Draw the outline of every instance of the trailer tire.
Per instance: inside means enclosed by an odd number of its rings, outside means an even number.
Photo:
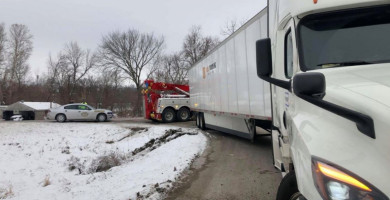
[[[196,113],[196,121],[195,119],[196,123],[196,125],[199,129],[200,127],[200,117],[199,119],[200,113]]]
[[[276,200],[303,200],[305,199],[301,193],[299,192],[297,183],[296,176],[294,172],[289,172],[289,173],[285,175],[280,184],[278,189],[277,194]]]
[[[203,130],[206,130],[206,125],[204,115],[204,113],[199,113],[200,117],[199,118],[199,122],[200,126],[199,124],[200,127],[199,128]]]
[[[170,108],[166,108],[166,110],[165,108],[162,114],[162,119],[164,123],[170,123],[175,121],[176,119],[176,114],[174,110],[175,109]]]
[[[188,121],[190,119],[191,115],[191,113],[189,109],[184,107],[182,107],[182,109],[181,107],[177,113],[177,117],[178,121],[185,122],[183,121]]]

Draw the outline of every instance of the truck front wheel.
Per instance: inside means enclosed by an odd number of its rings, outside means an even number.
[[[289,172],[282,180],[280,184],[278,189],[277,196],[276,200],[306,200],[306,198],[299,192],[297,183],[296,178],[296,176],[294,172]]]
[[[167,108],[163,111],[162,116],[162,118],[163,122],[167,123],[174,122],[176,117],[174,116],[176,115],[175,111],[171,108]]]

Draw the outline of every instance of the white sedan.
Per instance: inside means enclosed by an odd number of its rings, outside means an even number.
[[[84,104],[69,104],[56,108],[50,109],[46,117],[50,120],[55,120],[59,122],[72,121],[72,120],[77,121],[97,121],[102,122],[107,121],[113,118],[113,112],[109,110],[101,109],[96,109],[91,106]]]

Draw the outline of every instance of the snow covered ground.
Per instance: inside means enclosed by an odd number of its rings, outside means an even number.
[[[192,160],[206,148],[207,138],[197,129],[179,128],[171,126],[160,126],[131,124],[93,123],[16,122],[0,122],[0,198],[5,197],[9,199],[160,199],[173,183],[190,164]]]

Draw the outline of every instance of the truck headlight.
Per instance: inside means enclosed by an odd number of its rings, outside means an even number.
[[[316,185],[318,191],[321,195],[324,200],[390,200],[383,193],[370,184],[359,177],[348,171],[340,167],[318,158],[312,157],[312,169],[314,181]]]

